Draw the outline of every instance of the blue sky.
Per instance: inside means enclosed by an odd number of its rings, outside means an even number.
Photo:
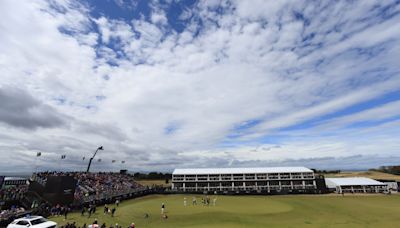
[[[176,167],[209,167],[303,165],[313,168],[336,169],[361,169],[400,163],[400,76],[400,1],[222,1],[145,1],[123,0],[91,1],[6,1],[0,2],[0,74],[0,102],[2,106],[0,112],[0,167],[5,170],[15,166],[22,170],[43,169],[84,169],[83,156],[89,157],[93,150],[102,144],[105,149],[99,155],[103,162],[95,164],[94,169],[103,170],[126,168],[138,170],[171,170]],[[67,155],[61,164],[58,160],[61,154]],[[42,157],[34,158],[37,151],[42,151]],[[127,161],[123,165],[110,160]]]

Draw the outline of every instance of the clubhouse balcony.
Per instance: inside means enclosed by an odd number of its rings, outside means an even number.
[[[216,191],[231,191],[235,192],[250,191],[291,191],[295,190],[316,189],[315,177],[313,171],[304,167],[277,167],[275,168],[232,168],[210,169],[177,169],[173,172],[172,183],[172,188],[174,191],[193,192]]]

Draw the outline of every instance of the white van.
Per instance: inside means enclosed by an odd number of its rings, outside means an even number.
[[[50,221],[46,219],[41,216],[27,216],[29,217],[20,218],[15,220],[6,227],[9,228],[20,228],[24,227],[37,228],[57,228],[57,223]]]

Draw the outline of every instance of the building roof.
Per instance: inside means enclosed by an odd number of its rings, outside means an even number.
[[[308,172],[313,172],[313,171],[305,167],[260,167],[258,168],[203,168],[181,169],[175,169],[173,173],[173,175],[186,175],[209,174],[244,174],[249,173],[247,174],[264,173],[285,173]]]
[[[386,184],[369,178],[361,177],[349,177],[347,178],[325,178],[326,186],[327,184],[328,188],[336,188],[336,186],[366,186],[371,185],[375,186],[380,185],[386,185]]]
[[[27,178],[19,177],[6,177],[5,176],[4,181],[8,181],[21,180],[27,180]]]

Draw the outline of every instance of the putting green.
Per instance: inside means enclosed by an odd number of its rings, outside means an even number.
[[[83,223],[90,224],[96,217],[100,225],[104,222],[109,226],[116,223],[126,227],[133,221],[137,227],[384,227],[398,227],[398,220],[400,212],[400,195],[387,196],[383,195],[348,195],[344,197],[336,195],[301,195],[279,196],[210,196],[210,206],[204,206],[201,201],[202,195],[153,195],[122,202],[117,209],[115,217],[103,214],[103,207],[97,207],[97,213],[90,218],[83,217],[78,213],[71,213],[65,222],[62,217],[56,217],[50,218],[61,225],[75,220],[81,227]],[[161,219],[161,206],[164,202],[168,219]],[[197,205],[192,205],[192,196],[197,197]],[[216,206],[212,206],[214,197],[217,197]],[[187,207],[184,206],[184,196],[187,200]],[[149,217],[145,218],[146,213]]]

